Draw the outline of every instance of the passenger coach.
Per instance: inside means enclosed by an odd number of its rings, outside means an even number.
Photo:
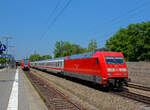
[[[128,72],[125,60],[123,54],[119,52],[106,52],[96,51],[98,52],[93,52],[80,54],[74,55],[68,57],[50,60],[41,61],[31,62],[31,66],[35,68],[42,69],[58,74],[62,74],[68,76],[77,78],[89,81],[103,85],[105,87],[117,87],[119,88],[123,86],[123,85],[127,85],[128,79]]]

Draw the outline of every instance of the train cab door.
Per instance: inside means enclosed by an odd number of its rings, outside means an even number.
[[[101,81],[100,76],[101,71],[100,68],[100,62],[98,58],[94,58],[93,67],[93,81],[97,83],[100,83],[100,79]]]
[[[96,60],[95,63],[94,67],[95,73],[95,75],[100,75],[97,73],[100,73],[100,68],[99,70],[100,66],[100,62],[98,58],[94,59]]]
[[[65,61],[64,60],[60,62],[63,64],[61,66],[62,72],[64,68],[64,63]]]

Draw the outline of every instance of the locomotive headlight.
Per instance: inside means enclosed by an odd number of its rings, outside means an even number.
[[[120,68],[119,71],[126,71],[126,68]]]
[[[114,72],[116,70],[113,68],[108,68],[107,71],[110,72],[110,71]]]
[[[107,75],[112,75],[112,73],[108,73]]]
[[[127,73],[123,73],[123,75],[127,75]]]

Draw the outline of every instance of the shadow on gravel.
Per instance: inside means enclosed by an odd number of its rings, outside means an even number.
[[[45,70],[36,69],[47,73],[58,77],[61,78],[71,81],[76,83],[81,84],[83,85],[91,88],[97,90],[104,92],[112,92],[110,91],[117,92],[128,91],[128,89],[127,88],[115,89],[110,89],[106,88],[99,84],[94,83],[89,81],[84,80],[72,77],[61,75],[63,74],[57,74],[50,72],[49,72]]]

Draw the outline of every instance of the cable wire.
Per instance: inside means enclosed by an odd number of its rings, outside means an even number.
[[[58,19],[64,12],[70,4],[72,1],[73,0],[69,0],[59,13],[58,13],[52,21],[50,25],[49,25],[47,30],[43,35],[42,37],[44,37],[47,33],[52,27],[54,24]]]
[[[61,0],[59,0],[56,5],[52,12],[50,13],[48,18],[47,23],[48,23],[55,13],[58,9],[59,6],[61,2]]]
[[[117,21],[119,19],[127,15],[128,14],[130,14],[146,6],[147,4],[148,6],[150,1],[149,1],[147,2],[146,2],[142,4],[141,5],[134,8],[128,11],[122,15],[115,17],[112,19],[102,24],[101,27],[102,25],[111,24],[109,23],[113,24],[112,23]],[[94,32],[95,35],[97,32]],[[88,30],[88,32],[89,32],[89,31]]]

